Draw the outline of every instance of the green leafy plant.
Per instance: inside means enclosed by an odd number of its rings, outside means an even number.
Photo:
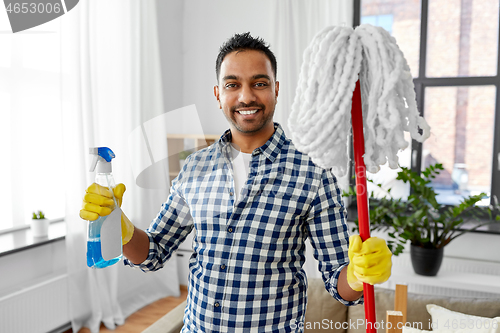
[[[179,153],[179,160],[184,160],[191,154],[192,154],[193,151],[191,150],[185,150]]]
[[[428,167],[422,172],[422,176],[403,166],[396,179],[409,184],[412,190],[406,201],[395,199],[391,196],[391,189],[384,190],[381,184],[374,184],[387,192],[387,196],[383,198],[375,198],[373,191],[370,195],[370,226],[372,231],[386,231],[390,239],[386,242],[394,255],[400,254],[409,240],[412,245],[427,248],[442,248],[458,237],[469,231],[474,230],[480,227],[500,220],[500,215],[493,213],[498,211],[498,203],[493,207],[475,207],[476,203],[483,199],[487,194],[482,193],[464,198],[457,206],[448,206],[439,204],[436,199],[437,194],[433,188],[429,186],[432,180],[445,168],[439,163]],[[348,192],[342,194],[347,197],[356,196],[355,189],[349,188]],[[473,221],[479,222],[471,228],[467,229],[462,228],[464,224]],[[353,231],[359,231],[358,219]]]
[[[39,212],[33,212],[32,219],[35,220],[41,219],[45,219],[45,216],[42,211],[37,211]]]

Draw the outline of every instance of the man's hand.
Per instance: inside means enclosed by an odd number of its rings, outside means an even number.
[[[380,238],[374,237],[368,238],[364,243],[359,235],[351,235],[349,242],[350,242],[348,252],[350,262],[347,268],[347,280],[350,287],[354,290],[359,291],[363,290],[363,283],[367,283],[372,285],[382,283],[388,280],[391,274],[391,270],[392,264],[391,260],[392,254],[384,240]]]
[[[109,188],[94,183],[87,188],[83,201],[82,208],[80,211],[80,217],[85,220],[93,221],[98,219],[100,217],[109,215],[115,207],[113,196],[115,197],[119,206],[121,207],[123,196],[126,189],[125,185],[120,183],[113,190],[113,194],[112,194]],[[122,211],[121,221],[122,233],[122,244],[124,245],[128,243],[132,237],[134,232],[134,226]]]

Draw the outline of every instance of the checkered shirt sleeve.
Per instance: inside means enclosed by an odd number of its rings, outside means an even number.
[[[338,188],[335,176],[329,170],[323,170],[321,178],[321,185],[318,189],[318,193],[312,204],[312,207],[307,218],[307,229],[313,250],[313,256],[318,262],[318,270],[321,272],[325,287],[334,298],[346,305],[353,305],[361,303],[363,299],[352,302],[348,302],[341,298],[337,291],[337,283],[340,272],[349,262],[348,254],[349,238],[349,234],[347,226],[345,222],[347,218],[346,211],[342,205],[340,189]]]
[[[125,263],[131,266],[137,266],[145,272],[159,270],[168,261],[193,228],[193,220],[191,216],[189,207],[178,191],[178,178],[173,181],[169,197],[166,202],[162,204],[161,210],[146,231],[149,238],[150,249],[147,259],[139,265],[135,265],[126,258]]]
[[[229,149],[231,133],[227,131],[218,142],[191,155],[179,175],[173,182],[169,197],[147,231],[150,242],[149,257],[138,266],[145,271],[160,269],[189,233],[194,229],[193,252],[189,262],[189,280],[187,305],[185,311],[183,332],[302,332],[307,300],[307,277],[302,267],[305,261],[305,241],[309,237],[327,290],[338,300],[348,305],[356,304],[362,301],[346,302],[337,293],[337,281],[340,271],[348,262],[348,233],[345,213],[335,177],[331,173],[314,165],[308,157],[296,150],[279,125],[275,123],[275,133],[263,146],[253,151],[248,178],[240,193],[239,201],[235,202],[233,173]],[[127,264],[135,266],[127,260]]]

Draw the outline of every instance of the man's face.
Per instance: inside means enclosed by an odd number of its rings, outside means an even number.
[[[253,135],[268,130],[270,126],[274,129],[273,121],[272,121],[278,94],[279,84],[275,79],[270,61],[264,53],[256,50],[244,50],[230,53],[224,59],[221,65],[219,80],[219,85],[214,87],[214,93],[219,105],[230,124],[232,129],[236,130],[245,135]]]

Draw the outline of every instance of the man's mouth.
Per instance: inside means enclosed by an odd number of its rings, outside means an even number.
[[[255,113],[259,110],[257,109],[253,109],[255,110],[242,110],[236,111],[239,113],[243,115],[250,115]]]

